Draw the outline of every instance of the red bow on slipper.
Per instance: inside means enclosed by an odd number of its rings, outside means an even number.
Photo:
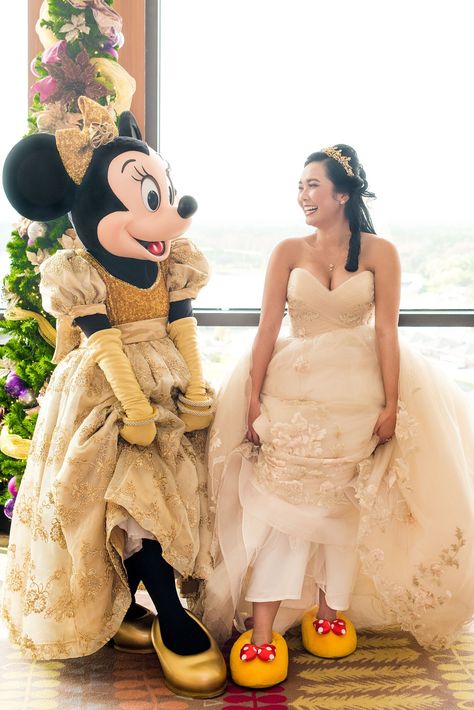
[[[339,636],[343,636],[347,633],[345,620],[337,619],[331,622],[326,619],[314,619],[313,625],[317,633],[321,635],[327,634],[331,631]]]
[[[258,657],[261,661],[273,661],[276,656],[276,647],[272,644],[266,644],[259,646],[252,644],[245,644],[240,651],[240,659],[243,661],[251,661]]]

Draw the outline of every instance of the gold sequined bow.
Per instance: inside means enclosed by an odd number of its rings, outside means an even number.
[[[78,100],[78,105],[83,117],[83,130],[76,128],[61,129],[56,132],[56,144],[63,164],[68,174],[76,184],[80,184],[89,165],[95,149],[113,140],[118,134],[117,128],[107,109],[85,96],[81,96]]]

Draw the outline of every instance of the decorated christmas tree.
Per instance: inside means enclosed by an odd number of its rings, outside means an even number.
[[[0,323],[0,331],[8,335],[8,340],[0,349],[0,500],[7,517],[11,517],[16,496],[26,464],[30,443],[45,390],[54,367],[51,361],[55,342],[55,320],[43,311],[39,289],[39,269],[42,262],[60,248],[77,248],[81,246],[66,216],[47,223],[22,219],[12,233],[7,246],[12,268],[3,283],[4,299],[8,303],[4,321]],[[44,50],[35,57],[30,68],[36,79],[30,90],[31,103],[28,118],[28,133],[42,132],[55,133],[56,129],[72,127],[81,123],[76,99],[84,94],[106,106],[115,120],[123,110],[129,110],[136,83],[118,62],[118,52],[124,41],[121,18],[113,8],[113,0],[44,0],[36,28]]]

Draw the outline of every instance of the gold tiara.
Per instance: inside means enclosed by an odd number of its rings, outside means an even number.
[[[321,151],[341,164],[343,168],[347,175],[351,177],[355,175],[349,163],[352,157],[343,155],[341,150],[337,148],[333,147],[328,147]]]
[[[89,98],[81,95],[78,100],[78,105],[83,117],[83,126],[82,131],[78,128],[61,129],[56,132],[56,145],[63,164],[67,173],[77,185],[81,184],[83,178],[92,158],[94,149],[112,141],[118,134],[117,128],[109,113],[105,108]]]

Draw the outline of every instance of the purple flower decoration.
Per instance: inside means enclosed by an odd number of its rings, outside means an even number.
[[[28,392],[28,388],[25,382],[12,370],[8,375],[5,381],[4,387],[5,391],[9,396],[18,398],[24,396]]]
[[[58,48],[58,63],[48,64],[48,70],[57,83],[57,90],[53,98],[62,102],[70,109],[77,110],[77,97],[84,95],[96,101],[107,94],[107,90],[104,85],[96,81],[96,70],[89,60],[89,57],[83,46],[73,61],[69,56],[64,45]],[[50,97],[47,101],[53,100]]]
[[[15,504],[15,499],[13,498],[9,498],[6,502],[4,506],[4,512],[5,516],[11,519],[13,515],[13,512]]]
[[[56,43],[44,51],[42,55],[41,61],[43,65],[55,64],[61,61],[61,56],[66,49],[67,44],[66,40],[61,40]]]
[[[15,475],[14,477],[13,477],[9,480],[8,485],[8,490],[10,494],[14,497],[18,494],[18,489]]]
[[[58,85],[56,79],[50,76],[48,76],[40,80],[31,86],[30,91],[30,97],[39,92],[40,94],[40,100],[42,103],[47,101],[51,99],[57,91]]]
[[[114,43],[110,40],[107,40],[102,46],[102,48],[103,52],[108,54],[115,59],[118,60],[118,53],[114,47]]]

